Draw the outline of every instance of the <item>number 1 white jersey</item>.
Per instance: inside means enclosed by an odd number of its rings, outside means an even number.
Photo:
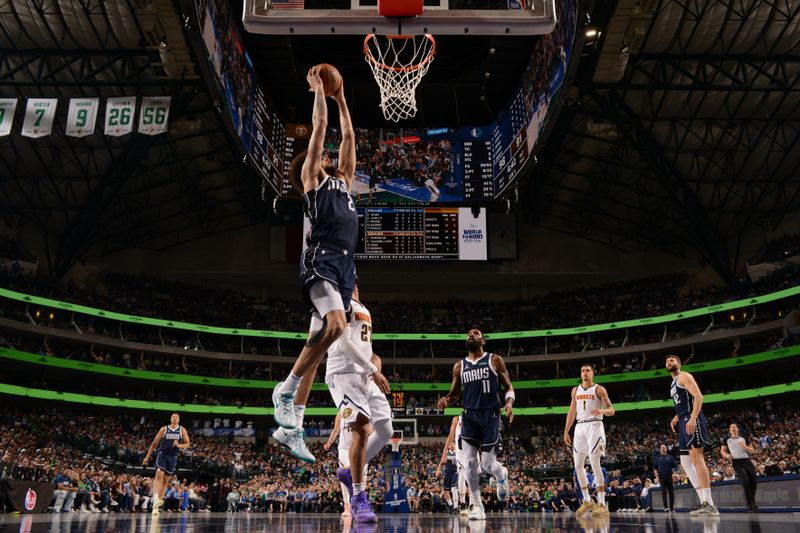
[[[577,386],[576,395],[576,408],[577,406],[576,419],[579,423],[591,420],[595,421],[604,419],[602,415],[592,415],[591,412],[596,409],[603,409],[602,402],[597,394],[597,383],[586,389],[581,385]]]
[[[355,300],[351,300],[352,314],[351,320],[342,335],[348,335],[350,340],[370,359],[373,353],[371,344],[372,332],[371,316],[369,310],[362,304]],[[369,374],[366,370],[360,366],[353,363],[339,348],[339,341],[337,340],[329,347],[326,365],[326,377],[335,374],[353,373],[358,374]],[[315,331],[322,327],[322,321],[312,316],[311,330]]]

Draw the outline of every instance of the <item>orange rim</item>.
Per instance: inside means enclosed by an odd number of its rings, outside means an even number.
[[[372,55],[369,45],[369,41],[375,38],[376,34],[368,34],[364,41],[364,52],[365,56],[368,60],[384,70],[391,70],[397,72],[408,72],[417,70],[429,63],[433,58],[436,52],[436,43],[434,37],[430,34],[424,34],[424,37],[428,39],[432,46],[428,54],[423,61],[417,64],[404,67],[399,67],[391,66],[376,60]],[[417,35],[387,35],[386,38],[391,40],[400,39],[406,40],[415,38]]]

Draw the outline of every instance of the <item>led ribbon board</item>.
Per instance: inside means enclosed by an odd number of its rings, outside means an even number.
[[[755,297],[659,316],[568,328],[491,333],[486,333],[485,338],[489,340],[520,339],[572,335],[653,325],[665,323],[730,311],[750,306],[772,302],[800,294],[800,285],[791,288]],[[129,315],[25,294],[0,288],[0,297],[31,304],[123,322],[177,329],[213,334],[285,339],[306,340],[307,332],[286,332],[210,326],[177,321]],[[426,333],[375,333],[372,340],[445,341],[464,341],[465,333],[442,334]]]

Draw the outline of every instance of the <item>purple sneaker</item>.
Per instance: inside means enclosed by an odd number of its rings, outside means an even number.
[[[369,502],[366,491],[359,494],[359,495],[351,497],[351,511],[353,519],[356,522],[362,523],[371,522],[377,522],[377,518]]]
[[[346,486],[348,490],[351,495],[353,494],[352,476],[350,468],[338,468],[336,473],[338,478],[340,482]]]

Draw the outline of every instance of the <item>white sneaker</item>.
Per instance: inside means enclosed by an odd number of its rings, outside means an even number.
[[[296,428],[296,416],[294,410],[294,400],[297,393],[280,393],[278,392],[284,382],[280,382],[276,386],[273,392],[272,397],[274,408],[274,418],[277,424],[283,428],[292,429]]]
[[[273,437],[278,442],[288,447],[291,453],[296,457],[307,463],[315,463],[316,459],[307,446],[305,442],[305,434],[303,429],[288,430],[282,427],[273,433]]]
[[[486,520],[485,511],[482,504],[480,505],[471,505],[470,510],[468,516],[468,520]]]
[[[507,468],[503,467],[504,476],[502,480],[496,479],[496,487],[497,497],[499,501],[503,502],[507,500],[508,494],[508,472]]]

